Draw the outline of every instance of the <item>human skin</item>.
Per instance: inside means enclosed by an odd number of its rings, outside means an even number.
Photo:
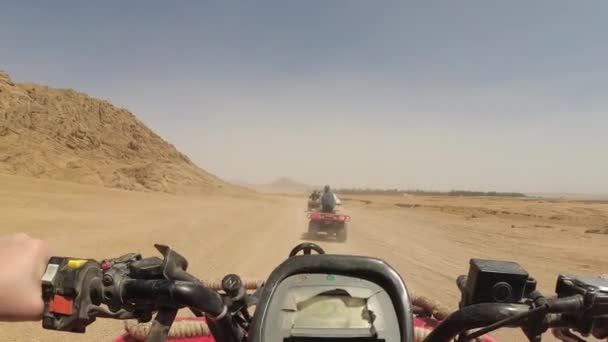
[[[25,234],[17,234],[8,236],[0,237],[0,258],[3,262],[2,272],[0,272],[0,321],[33,321],[41,319],[44,306],[42,299],[41,284],[41,279],[51,254],[48,242],[33,238]]]

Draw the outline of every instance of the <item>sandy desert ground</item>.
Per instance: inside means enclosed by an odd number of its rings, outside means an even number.
[[[98,258],[113,257],[131,251],[138,251],[148,255],[156,254],[152,243],[162,242],[170,245],[189,258],[192,272],[202,278],[217,278],[229,272],[236,272],[247,278],[263,278],[286,257],[291,247],[302,241],[306,226],[305,197],[243,194],[238,197],[206,196],[178,196],[165,194],[132,192],[66,183],[0,175],[0,234],[24,232],[50,241],[57,255]],[[319,242],[328,252],[370,255],[385,259],[400,272],[412,292],[432,296],[455,308],[458,298],[454,278],[467,271],[469,258],[475,257],[516,260],[538,279],[541,289],[550,294],[558,272],[583,273],[608,273],[608,235],[584,233],[589,229],[602,229],[608,225],[608,204],[600,202],[426,197],[368,197],[346,196],[343,209],[353,217],[348,243]],[[102,320],[90,326],[85,336],[44,331],[39,323],[0,324],[0,341],[108,341],[122,332],[122,322]],[[524,341],[518,332],[509,331],[498,334],[505,341]]]

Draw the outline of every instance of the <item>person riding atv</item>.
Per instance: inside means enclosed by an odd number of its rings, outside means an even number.
[[[320,191],[316,190],[314,190],[309,197],[310,200],[313,201],[318,201],[321,196]]]
[[[339,199],[336,194],[332,192],[329,185],[324,186],[324,192],[322,196],[321,197],[321,211],[324,213],[334,213],[336,205],[340,205],[341,203]]]
[[[310,194],[309,199],[307,205],[307,210],[310,211],[316,210],[320,208],[320,199],[321,195],[320,191],[316,190],[315,190]]]

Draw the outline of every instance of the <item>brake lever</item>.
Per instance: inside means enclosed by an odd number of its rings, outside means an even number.
[[[99,306],[94,306],[89,310],[89,314],[96,317],[103,318],[120,319],[120,320],[140,318],[133,312],[127,311],[123,309],[116,312],[110,312],[107,308]]]
[[[163,255],[163,273],[164,277],[168,280],[175,280],[188,281],[200,285],[203,283],[196,277],[186,272],[188,266],[188,262],[186,258],[176,252],[167,245],[155,244],[155,248]]]

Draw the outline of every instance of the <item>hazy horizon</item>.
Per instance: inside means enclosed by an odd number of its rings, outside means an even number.
[[[241,180],[237,178],[226,180],[234,184],[254,189],[264,189],[275,186],[279,188],[284,186],[291,187],[305,187],[309,190],[315,188],[321,191],[325,184],[307,184],[300,182],[296,179],[288,177],[281,177],[262,183],[254,183]],[[522,192],[526,195],[531,196],[549,197],[553,198],[557,197],[576,198],[591,200],[596,199],[604,200],[608,198],[608,193],[593,193],[559,192]],[[460,189],[456,188],[452,189],[433,189],[411,188],[380,187],[376,188],[367,186],[351,186],[349,187],[334,187],[334,189],[341,190],[357,189],[366,190],[387,190],[410,191],[419,191],[428,192],[439,191],[443,192],[458,191],[468,191],[471,189]],[[476,191],[490,192],[495,191],[494,189],[477,189]],[[511,192],[506,190],[500,192]]]
[[[606,36],[608,3],[599,0],[580,3],[565,1],[514,1],[495,3],[480,1],[432,1],[423,3],[350,1],[346,2],[283,2],[279,1],[206,3],[185,1],[175,4],[156,1],[85,3],[52,2],[4,4],[0,13],[1,67],[17,82],[29,81],[56,87],[73,88],[127,109],[203,168],[223,178],[260,184],[285,176],[306,184],[331,184],[337,187],[401,188],[405,189],[511,191],[530,193],[608,193],[608,134],[608,76]]]

